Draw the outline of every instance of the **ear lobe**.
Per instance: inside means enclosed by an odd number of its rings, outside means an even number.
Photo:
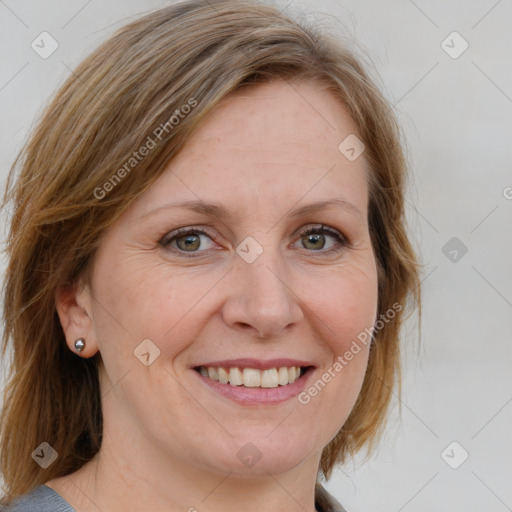
[[[75,341],[82,337],[85,341],[85,348],[80,352],[80,356],[85,358],[92,357],[98,350],[97,344],[92,322],[89,295],[85,289],[79,289],[78,286],[71,286],[70,285],[57,287],[55,294],[55,300],[56,308],[64,334],[65,334],[66,342],[70,350],[76,353],[75,345]]]

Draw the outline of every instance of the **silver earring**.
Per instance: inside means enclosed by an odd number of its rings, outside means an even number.
[[[83,338],[79,338],[74,342],[75,350],[79,353],[83,351],[85,347],[85,339]]]

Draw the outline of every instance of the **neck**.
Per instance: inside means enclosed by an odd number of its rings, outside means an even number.
[[[147,436],[133,435],[134,428],[127,428],[129,421],[118,408],[104,418],[102,446],[95,458],[71,475],[49,482],[49,486],[55,489],[79,512],[113,512],[129,510],[176,511],[199,512],[232,512],[242,509],[246,512],[298,512],[315,512],[315,485],[321,452],[316,452],[297,466],[278,473],[267,471],[260,463],[252,469],[259,469],[258,473],[222,472],[193,463],[190,458],[178,458],[167,452],[160,445],[151,442]]]
[[[174,464],[170,461],[163,461],[161,453],[149,452],[146,460],[132,460],[129,450],[110,439],[106,439],[99,454],[79,470],[68,477],[68,490],[62,494],[78,512],[114,512],[128,510],[176,511],[199,512],[206,510],[210,512],[239,512],[241,508],[246,512],[298,512],[315,512],[314,499],[316,478],[317,456],[298,467],[281,474],[252,476],[229,473],[225,474],[205,471],[195,467]]]

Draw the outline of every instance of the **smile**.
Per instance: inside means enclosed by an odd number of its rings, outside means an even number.
[[[229,384],[232,386],[243,386],[249,388],[276,388],[279,386],[284,386],[294,383],[308,368],[295,366],[270,368],[262,370],[254,368],[242,368],[234,367],[230,368],[201,366],[195,369],[205,377],[223,384]]]
[[[307,385],[308,381],[314,377],[316,368],[311,361],[285,358],[266,360],[251,358],[237,358],[239,359],[201,361],[190,367],[193,372],[207,388],[214,393],[244,406],[257,406],[279,404],[296,397]]]

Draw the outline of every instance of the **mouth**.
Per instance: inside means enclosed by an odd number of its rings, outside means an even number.
[[[225,362],[206,363],[192,368],[204,383],[214,391],[244,405],[253,404],[267,404],[278,403],[298,395],[315,369],[313,365],[302,362],[287,360],[260,362],[248,359]]]
[[[276,388],[282,386],[286,386],[293,383],[305,374],[309,370],[314,367],[310,366],[301,367],[299,366],[284,366],[265,369],[262,370],[255,368],[224,367],[201,366],[193,368],[204,377],[223,384],[229,384],[232,386],[240,386],[248,388]]]

